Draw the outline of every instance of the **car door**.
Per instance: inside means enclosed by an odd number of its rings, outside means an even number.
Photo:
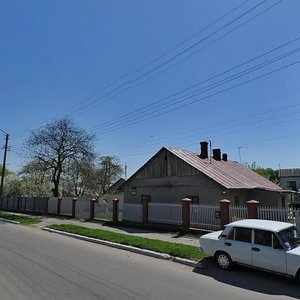
[[[278,239],[278,237],[272,232],[265,230],[258,230],[254,229],[254,239],[253,244],[251,249],[252,251],[252,260],[253,266],[276,272],[286,273],[286,253]]]
[[[226,238],[224,242],[224,249],[230,256],[234,262],[250,265],[252,265],[251,254],[251,246],[252,230],[251,228],[235,227],[234,227]]]

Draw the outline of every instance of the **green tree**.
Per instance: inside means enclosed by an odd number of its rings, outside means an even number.
[[[254,163],[247,167],[254,171],[260,175],[277,184],[279,183],[279,171],[271,168],[265,168],[258,166],[257,166],[256,162],[252,162]]]

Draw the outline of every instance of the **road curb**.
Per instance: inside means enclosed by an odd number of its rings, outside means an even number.
[[[188,266],[192,267],[196,267],[199,263],[199,262],[182,258],[176,257],[174,257],[168,254],[156,252],[154,251],[148,250],[126,245],[108,241],[103,240],[84,236],[77,234],[70,233],[53,229],[45,227],[41,229],[43,230],[52,233],[54,233],[75,238],[81,240],[95,243],[115,248],[132,252],[140,254],[149,256],[160,259],[169,260]]]
[[[20,224],[20,222],[7,219],[3,218],[0,218],[0,221],[13,224]]]

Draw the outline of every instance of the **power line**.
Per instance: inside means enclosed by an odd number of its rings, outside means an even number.
[[[151,76],[146,78],[145,80],[138,83],[131,88],[134,88],[155,77],[165,72],[179,64],[203,50],[204,50],[217,42],[227,36],[234,31],[244,26],[250,22],[254,19],[270,10],[282,2],[282,0],[280,0],[255,15],[249,19],[233,28],[214,40],[186,56],[182,59],[174,63],[157,73]]]
[[[227,91],[229,89],[225,89],[206,97],[195,100],[182,104],[182,102],[190,99],[200,94],[205,93],[211,90],[221,86],[253,72],[282,59],[289,56],[299,52],[300,48],[298,48],[291,51],[285,53],[275,58],[269,60],[230,76],[215,83],[209,85],[199,90],[194,91],[186,95],[170,100],[164,104],[157,105],[151,108],[152,111],[139,116],[128,121],[121,121],[116,124],[112,124],[108,129],[100,131],[95,131],[93,133],[104,134],[144,121],[178,109],[206,99],[223,91]],[[254,78],[250,80],[251,81],[262,78],[275,72],[284,69],[280,67],[277,69],[267,73],[263,76],[259,76]],[[180,105],[174,108],[168,110],[168,108],[176,105]],[[249,81],[245,81],[243,84],[247,83]],[[238,85],[233,87],[241,86],[241,84]],[[163,110],[166,111],[159,112]]]
[[[151,110],[154,105],[165,101],[173,97],[181,94],[194,88],[210,81],[219,77],[248,64],[265,56],[297,41],[300,40],[300,36],[293,39],[283,44],[265,52],[257,56],[237,65],[226,70],[200,82],[192,85],[182,90],[176,92],[168,96],[161,99],[155,101],[147,105],[133,111],[129,113],[124,114],[109,121],[104,122],[90,128],[90,130],[107,127],[109,125],[119,120],[123,121],[130,118],[137,116],[140,114]],[[190,95],[187,94],[183,96]]]
[[[190,46],[174,56],[168,59],[164,62],[136,78],[127,81],[121,85],[122,86],[127,85],[127,87],[117,94],[113,94],[120,87],[119,85],[110,92],[111,96],[104,101],[112,100],[111,99],[133,87],[132,85],[136,82],[158,69],[184,54],[205,41],[214,35],[223,30],[229,26],[245,16],[253,11],[265,3],[270,0],[263,0],[249,9],[245,12],[224,25],[212,33],[203,38],[199,41]],[[81,109],[77,109],[78,114],[80,114],[87,111],[88,107],[89,107],[101,100],[107,96],[108,94],[96,99],[91,103],[85,104]],[[249,1],[245,1],[240,5],[239,5],[207,26],[204,28],[206,29],[210,27],[243,5]],[[144,70],[144,67],[140,68]],[[134,74],[138,72],[133,72]],[[281,1],[283,0],[279,0],[279,2]],[[203,29],[201,32],[205,30]]]
[[[278,121],[264,125],[264,126],[260,125],[256,125],[259,123],[276,120],[277,119],[281,119],[284,117],[289,117],[295,115],[299,115],[300,111],[296,112],[294,112],[287,114],[279,116],[267,118],[260,120],[255,121],[255,122],[254,126],[252,126],[241,129],[240,128],[248,125],[253,125],[253,122],[247,122],[242,124],[238,124],[230,126],[220,128],[216,130],[205,131],[194,135],[189,136],[188,138],[190,138],[194,136],[205,135],[217,132],[223,132],[221,133],[216,135],[215,133],[212,137],[210,134],[210,138],[214,138],[219,136],[223,136],[225,131],[233,129],[239,127],[239,128],[238,130],[232,131],[228,134],[234,134],[251,130],[256,129],[260,129],[265,128],[276,125],[288,123],[293,122],[298,120],[298,117],[294,119],[288,118],[283,120],[279,122]],[[195,145],[199,143],[192,143],[178,145],[174,147],[185,147]],[[121,157],[133,156],[137,153],[133,153],[129,154],[125,154],[118,157]],[[188,137],[186,136],[183,138],[185,139]]]

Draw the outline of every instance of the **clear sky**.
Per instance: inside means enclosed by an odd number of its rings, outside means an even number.
[[[22,146],[30,131],[66,115],[80,126],[97,135],[96,148],[100,155],[117,155],[124,165],[128,165],[128,176],[135,171],[164,145],[199,152],[199,141],[211,140],[213,147],[228,153],[228,159],[251,163],[255,161],[259,166],[277,168],[299,168],[300,132],[300,33],[300,0],[153,0],[149,1],[143,0],[0,0],[0,86],[1,128],[10,134],[10,150],[7,159],[9,169],[17,170],[23,165]]]

